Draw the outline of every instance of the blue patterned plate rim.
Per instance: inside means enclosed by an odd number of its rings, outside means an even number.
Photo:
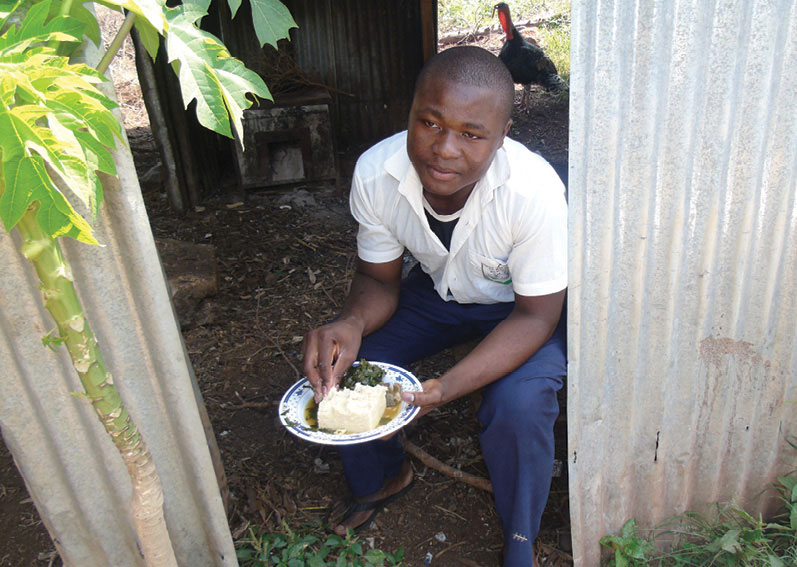
[[[337,434],[314,430],[307,424],[304,413],[312,395],[312,390],[307,379],[303,378],[291,386],[282,397],[278,409],[281,422],[291,433],[302,439],[315,443],[329,445],[348,445],[361,443],[381,438],[407,425],[420,412],[420,407],[410,405],[402,401],[402,406],[397,415],[391,421],[372,430],[365,432],[353,434]],[[385,371],[383,382],[400,384],[403,391],[421,391],[422,387],[420,382],[412,373],[405,369],[388,363],[369,361],[369,363],[379,366]]]

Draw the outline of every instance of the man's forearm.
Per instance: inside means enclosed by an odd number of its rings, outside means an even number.
[[[340,320],[346,320],[362,327],[362,335],[364,336],[378,329],[387,322],[397,308],[400,285],[400,281],[385,283],[381,282],[366,274],[357,271],[353,279],[350,292],[339,317]]]

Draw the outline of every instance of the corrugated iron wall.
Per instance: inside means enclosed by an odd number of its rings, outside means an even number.
[[[328,87],[333,98],[330,106],[338,148],[364,148],[385,137],[405,128],[415,79],[424,61],[424,29],[436,26],[436,3],[432,0],[284,0],[299,28],[292,30],[290,44],[285,45],[303,73],[313,80]],[[232,21],[224,5],[208,21],[209,29],[223,38],[231,53],[262,74],[268,84],[272,82],[268,75],[271,47],[260,48],[251,27],[251,16],[246,2]],[[426,36],[426,41],[434,41],[434,33]],[[213,29],[213,18],[218,29]]]
[[[405,128],[415,79],[424,61],[421,0],[285,0],[300,28],[290,33],[299,65],[306,72],[317,76],[325,83],[342,92],[334,92],[334,113],[340,145],[346,147],[368,145]]]
[[[753,513],[773,509],[772,495],[759,495],[775,477],[795,468],[797,455],[783,439],[797,436],[797,172],[797,5],[793,0],[677,0],[669,2],[610,0],[574,0],[572,6],[570,177],[570,253],[568,405],[570,496],[576,567],[598,566],[600,536],[618,532],[624,521],[635,516],[644,528],[653,527],[670,515],[718,501],[735,500]]]

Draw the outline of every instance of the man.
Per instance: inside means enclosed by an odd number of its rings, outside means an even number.
[[[337,320],[307,333],[304,345],[304,369],[319,401],[335,385],[354,360],[360,357],[403,366],[458,343],[481,338],[476,348],[439,378],[423,381],[423,392],[402,394],[405,401],[421,407],[421,414],[482,388],[480,443],[494,488],[496,507],[504,530],[504,567],[533,566],[532,549],[548,494],[553,466],[553,425],[558,413],[556,396],[566,372],[564,321],[560,321],[566,286],[566,205],[561,180],[544,160],[507,136],[515,90],[510,74],[498,58],[478,47],[457,47],[439,53],[426,63],[417,81],[407,131],[380,142],[361,156],[354,171],[350,200],[352,213],[359,223],[358,266],[346,304]],[[411,487],[413,475],[397,437],[341,448],[340,452],[351,493],[350,499],[332,508],[331,523],[337,534],[367,526],[379,510]],[[401,275],[405,248],[420,262],[402,282]]]

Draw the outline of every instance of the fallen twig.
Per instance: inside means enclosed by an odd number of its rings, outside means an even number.
[[[226,410],[253,409],[271,408],[279,405],[280,401],[272,401],[268,402],[244,402],[240,404],[221,404],[219,407]]]
[[[321,288],[322,290],[330,300],[337,309],[339,305],[327,290],[326,288],[322,286]]]
[[[420,461],[428,467],[433,469],[445,475],[469,485],[491,493],[494,491],[489,480],[460,470],[445,464],[429,454],[425,451],[411,442],[405,439],[404,444],[405,451]]]
[[[267,336],[270,341],[274,347],[279,353],[282,356],[295,372],[297,378],[301,378],[302,375],[286,354],[275,340],[269,336]]]
[[[458,514],[441,506],[437,505],[434,505],[434,507],[446,513],[464,521],[468,521],[465,518]]]
[[[466,543],[465,541],[461,541],[461,542],[456,543],[449,546],[445,548],[436,554],[434,555],[434,559],[437,559],[445,553],[456,547],[457,547]]]

